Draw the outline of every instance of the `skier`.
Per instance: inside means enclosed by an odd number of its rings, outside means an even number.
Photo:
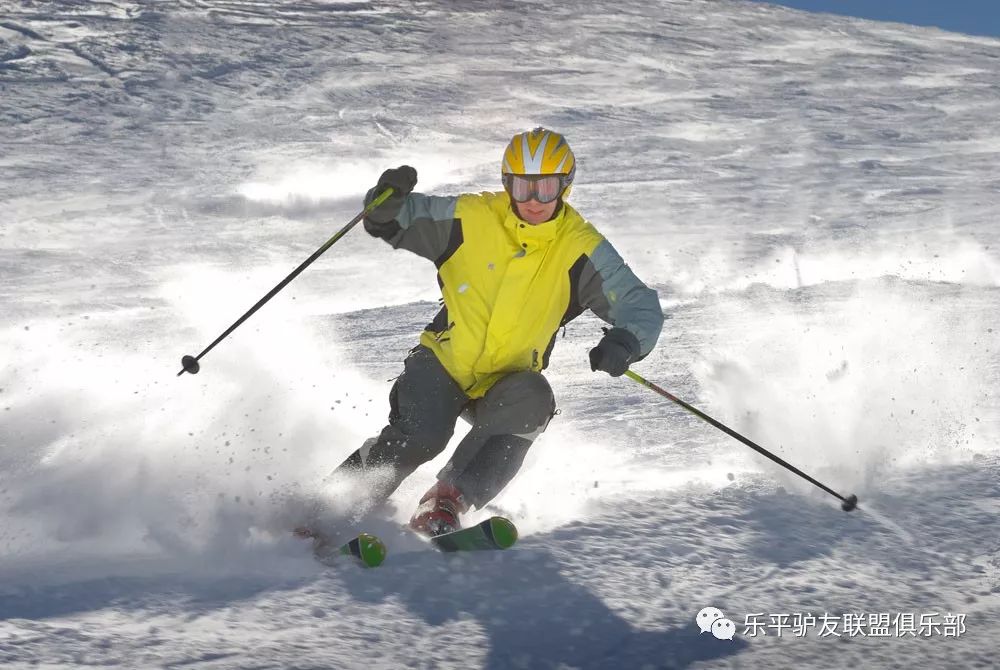
[[[567,202],[575,174],[575,158],[564,136],[542,127],[514,135],[503,154],[501,174],[504,191],[452,196],[433,196],[412,192],[417,180],[416,170],[406,165],[385,171],[366,197],[366,205],[389,186],[394,193],[364,219],[364,228],[372,236],[435,262],[443,305],[404,361],[404,370],[391,388],[388,424],[337,468],[334,474],[380,473],[368,479],[370,502],[384,501],[408,475],[443,452],[461,415],[473,426],[423,497],[409,524],[418,532],[435,535],[460,528],[460,515],[493,499],[514,478],[535,438],[544,431],[555,412],[554,394],[541,371],[546,369],[558,329],[588,308],[613,326],[589,353],[591,369],[618,377],[653,349],[664,321],[656,292],[641,283],[608,241]]]

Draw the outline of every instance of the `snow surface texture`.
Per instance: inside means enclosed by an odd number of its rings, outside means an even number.
[[[0,9],[0,665],[233,668],[632,667],[993,667],[1000,631],[998,347],[1000,343],[1000,178],[1000,41],[728,1],[501,2],[22,1]],[[598,319],[582,316],[559,341],[548,373],[562,410],[495,507],[518,521],[523,540],[510,552],[444,557],[396,530],[443,461],[429,464],[403,485],[384,518],[368,523],[391,547],[383,568],[320,567],[285,529],[303,496],[326,495],[321,478],[385,421],[389,380],[437,308],[434,267],[354,231],[204,359],[200,375],[176,377],[182,354],[196,354],[358,211],[363,193],[386,167],[412,163],[425,193],[497,189],[499,156],[510,134],[541,124],[566,133],[580,161],[572,202],[610,238],[640,277],[659,290],[668,320],[659,346],[636,370],[842,492],[859,494],[860,510],[845,515],[833,499],[631,381],[590,373],[586,353],[600,335]],[[967,630],[959,637],[757,636],[742,634],[747,613],[963,613]],[[732,642],[699,632],[694,615],[715,605],[739,624]]]

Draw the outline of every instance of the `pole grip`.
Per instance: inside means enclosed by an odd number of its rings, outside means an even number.
[[[382,204],[394,193],[394,189],[391,187],[386,187],[382,192],[371,201],[364,209],[364,214],[368,214],[374,209]]]

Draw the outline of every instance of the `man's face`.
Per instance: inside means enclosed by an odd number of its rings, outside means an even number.
[[[549,220],[553,215],[558,204],[558,200],[553,201],[545,204],[539,202],[535,199],[531,199],[517,204],[517,211],[521,219],[532,225],[537,225]]]
[[[566,185],[564,175],[556,174],[528,175],[516,175],[508,173],[503,175],[503,183],[520,218],[531,225],[537,225],[551,219],[559,205],[559,197],[564,192]]]

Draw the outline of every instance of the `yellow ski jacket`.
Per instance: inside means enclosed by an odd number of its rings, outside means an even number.
[[[563,203],[554,219],[538,225],[527,224],[515,215],[507,192],[436,196],[411,192],[395,221],[378,225],[365,221],[366,230],[397,248],[403,248],[435,262],[444,306],[422,334],[420,342],[432,350],[444,367],[470,398],[480,398],[499,378],[516,371],[545,369],[559,328],[589,308],[605,321],[629,331],[638,339],[640,359],[652,351],[664,321],[657,294],[638,279],[607,240],[570,205]]]

